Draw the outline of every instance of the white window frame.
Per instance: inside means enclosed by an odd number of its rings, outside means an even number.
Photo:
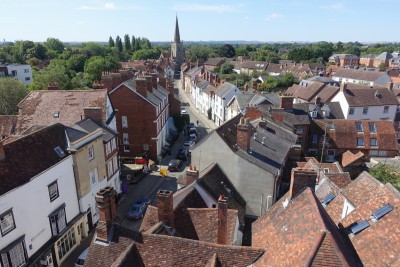
[[[355,108],[354,107],[350,107],[349,110],[349,115],[354,115],[355,111]]]
[[[368,107],[363,107],[362,115],[363,113],[363,115],[367,115],[368,113]]]
[[[368,122],[369,130],[370,133],[377,133],[376,124],[375,122]]]
[[[89,160],[93,160],[94,158],[94,146],[92,145],[90,145],[88,149],[88,152]]]
[[[58,209],[57,212],[52,213],[49,217],[50,226],[52,231],[52,235],[55,236],[59,235],[67,226],[65,207],[65,206]]]
[[[16,228],[16,226],[13,214],[12,209],[10,209],[0,215],[0,228],[1,236],[5,236]]]
[[[48,185],[48,190],[49,194],[50,202],[52,202],[59,197],[59,193],[57,180]]]
[[[118,156],[116,156],[111,160],[113,161],[114,173],[115,173],[119,170],[118,161]]]
[[[128,128],[128,123],[127,116],[121,116],[122,126],[122,128]]]
[[[365,145],[365,139],[362,137],[357,137],[357,147],[364,147]],[[359,140],[360,142],[362,139],[362,144],[360,144]]]
[[[373,147],[378,147],[378,139],[376,138],[370,138],[370,146]],[[372,139],[373,140],[375,140],[373,145]]]
[[[111,152],[111,146],[110,142],[107,142],[106,145],[106,155],[108,156]]]
[[[128,133],[123,133],[123,144],[125,145],[129,145],[129,137]]]
[[[15,266],[25,266],[27,262],[27,258],[24,240],[22,237],[21,240],[17,243],[8,251],[1,254],[0,261],[0,266],[8,267]]]
[[[111,143],[111,148],[113,152],[116,148],[116,138],[112,138]]]
[[[89,172],[89,180],[92,187],[96,185],[98,182],[98,175],[97,168],[94,169]]]
[[[363,127],[362,122],[357,122],[355,123],[356,125],[356,131],[359,133],[363,132]]]
[[[389,110],[389,106],[384,106],[383,109],[383,113],[386,114],[387,114]]]

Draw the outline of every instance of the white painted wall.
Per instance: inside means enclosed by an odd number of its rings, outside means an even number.
[[[107,96],[106,107],[106,122],[108,119],[112,114],[114,110],[111,103],[109,96]],[[116,132],[119,132],[117,131],[116,120],[116,116],[114,116],[114,117],[110,123],[107,126]]]
[[[63,204],[65,204],[66,219],[68,223],[79,214],[79,209],[73,169],[73,163],[72,156],[69,156],[47,170],[32,178],[31,181],[11,191],[0,196],[0,214],[12,208],[16,228],[4,236],[0,238],[0,250],[2,249],[21,236],[25,234],[25,243],[27,252],[29,258],[37,251],[52,237],[52,233],[48,216],[59,207]],[[52,202],[50,202],[48,189],[48,185],[57,179],[59,193],[59,197]]]
[[[32,72],[31,67],[30,65],[8,65],[7,67],[9,76],[13,75],[12,72],[12,71],[16,71],[18,73],[14,77],[26,85],[28,85],[33,82]]]

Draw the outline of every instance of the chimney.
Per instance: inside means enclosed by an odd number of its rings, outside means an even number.
[[[59,90],[58,83],[49,83],[48,86],[48,90]]]
[[[147,83],[146,79],[142,78],[136,78],[136,89],[139,94],[146,98],[147,98]]]
[[[88,119],[89,118],[98,123],[102,125],[103,123],[102,108],[98,107],[84,107],[84,119]]]
[[[340,84],[340,90],[338,91],[342,92],[345,92],[347,89],[347,83],[343,82]]]
[[[270,115],[274,121],[279,122],[283,122],[284,120],[284,109],[280,108],[273,108],[275,109],[270,109]]]
[[[252,137],[252,133],[253,131],[250,124],[248,119],[243,117],[240,120],[239,124],[237,126],[237,145],[241,148],[247,152],[249,151],[250,147],[250,138]]]
[[[285,110],[292,110],[293,108],[293,103],[294,97],[289,95],[282,95],[280,98],[280,108],[284,109]]]
[[[306,187],[310,187],[313,191],[314,189],[317,181],[317,174],[314,170],[310,169],[293,168],[291,172],[291,179],[289,193],[290,191],[290,199],[291,199],[295,196],[302,190]]]
[[[173,195],[172,191],[160,189],[157,193],[157,199],[158,217],[159,221],[160,221],[164,222],[167,226],[173,228],[174,226],[174,220],[173,199]]]
[[[112,187],[108,186],[98,192],[95,198],[99,211],[99,216],[100,216],[96,230],[96,235],[97,235],[96,239],[99,239],[103,241],[109,241],[111,234],[110,232],[111,226],[117,214],[116,210],[115,195],[115,191]]]
[[[146,81],[147,91],[151,92],[153,91],[153,87],[152,76],[146,75],[145,77]]]
[[[257,89],[257,83],[254,79],[251,84],[251,88],[253,89]]]
[[[151,75],[152,81],[152,86],[155,90],[157,87],[157,75],[156,73],[152,73]]]
[[[218,200],[218,217],[217,238],[217,244],[226,245],[227,245],[227,234],[228,229],[227,225],[228,213],[227,204],[227,200],[222,194]]]
[[[319,105],[321,101],[321,98],[318,94],[315,99],[315,104],[318,105]]]
[[[167,79],[163,77],[159,77],[161,78],[158,78],[158,84],[165,89],[167,89]]]
[[[166,88],[169,92],[172,97],[174,94],[174,83],[172,81],[168,81],[167,84],[167,88]]]
[[[190,165],[186,172],[186,185],[189,185],[196,181],[196,178],[197,180],[199,176],[199,172],[196,168],[196,166],[194,166]]]

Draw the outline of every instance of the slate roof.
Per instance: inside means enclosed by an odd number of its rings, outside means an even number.
[[[237,90],[239,94],[240,91],[236,86],[229,82],[225,82],[218,87],[217,86],[216,95],[217,95],[222,98],[226,96],[227,94],[233,90]]]
[[[77,129],[69,127],[65,127],[65,132],[69,142],[75,142],[89,134],[88,133],[86,130],[82,129]]]
[[[328,85],[325,83],[316,81],[304,80],[299,85],[295,84],[288,88],[286,92],[287,93],[295,97],[307,102],[314,102],[317,96],[320,96],[320,101],[324,103],[329,101],[336,95],[339,90],[339,87]]]
[[[245,61],[240,63],[240,68],[247,69],[252,69],[260,71],[265,70],[266,70],[269,63],[268,62],[260,61]]]
[[[272,173],[277,175],[282,165],[285,161],[289,151],[296,141],[298,136],[284,129],[271,121],[264,127],[257,127],[255,130],[256,138],[251,137],[250,142],[250,151],[245,151],[236,145],[236,127],[240,120],[241,115],[240,114],[216,129],[216,130],[219,135],[236,154],[246,160]],[[264,144],[262,144],[263,138],[264,136]]]
[[[210,58],[203,64],[207,65],[216,66],[223,64],[225,62],[225,58],[223,57],[216,57],[214,58]]]
[[[344,91],[344,95],[349,106],[353,107],[374,106],[394,105],[398,105],[399,103],[394,93],[390,90],[386,88],[374,88],[352,89],[348,89]]]
[[[388,52],[384,52],[380,54],[376,57],[375,56],[375,60],[380,60],[384,61],[389,60],[393,58],[392,54]]]
[[[383,121],[361,120],[325,120],[322,122],[319,120],[315,120],[317,127],[319,127],[319,132],[324,132],[326,124],[333,121],[334,126],[334,130],[327,130],[327,136],[331,141],[328,142],[334,147],[340,149],[356,149],[360,150],[365,149],[393,150],[398,150],[397,139],[392,121]],[[365,145],[361,148],[357,146],[357,137],[364,137]],[[377,138],[377,147],[371,147],[369,137],[373,137]],[[369,124],[367,123],[375,123],[377,133],[370,133]],[[356,122],[361,122],[362,124],[363,132],[357,132],[356,126]]]
[[[56,164],[63,159],[68,156],[66,149],[65,127],[61,124],[54,124],[52,125],[27,135],[8,143],[4,144],[5,158],[0,161],[0,179],[1,183],[0,190],[0,195],[1,195],[28,182],[37,175]],[[59,147],[66,153],[63,156],[59,157],[53,149]],[[26,160],[28,155],[30,160]]]
[[[108,142],[117,135],[117,133],[108,127],[103,125],[101,125],[98,123],[89,118],[79,122],[73,128],[85,130],[86,132],[90,133],[100,128],[103,130],[103,142],[106,143]]]
[[[349,242],[343,238],[338,228],[333,223],[317,198],[310,188],[307,188],[289,201],[288,202],[289,192],[273,205],[269,211],[252,224],[252,243],[254,247],[258,247],[265,248],[267,252],[263,254],[257,262],[252,266],[354,266],[357,262],[357,255]]]
[[[355,209],[344,218],[340,222],[345,229],[362,220],[367,220],[370,226],[357,234],[353,235],[348,235],[362,261],[365,266],[390,266],[396,262],[400,253],[400,227],[399,223],[400,213],[400,193],[389,184],[384,185],[379,182],[368,173],[364,172],[347,187],[342,195],[355,206]],[[376,221],[372,220],[370,215],[385,204],[390,204],[394,209]]]
[[[104,124],[106,124],[106,115],[107,93],[107,89],[97,89],[95,90],[39,90],[31,91],[18,105],[20,109],[20,115],[17,130],[18,132],[22,132],[34,125],[51,125],[55,123],[61,123],[67,126],[71,126],[82,119],[84,116],[84,107],[94,107],[101,108]],[[54,113],[59,111],[59,116],[55,118]]]
[[[317,114],[317,118],[315,119],[322,119],[326,118],[323,113],[324,106],[329,108],[329,114],[328,119],[345,119],[339,102],[331,102],[329,103],[321,103],[317,105],[313,103],[299,103],[293,104],[294,109],[301,110],[307,113],[308,116],[316,107]]]
[[[374,82],[380,84],[385,85],[391,81],[390,77],[384,72],[371,71],[363,70],[341,68],[340,68],[339,68],[333,76],[336,77],[346,78],[350,79],[367,81]]]
[[[238,216],[240,224],[244,226],[244,219],[246,204],[245,200],[243,198],[220,167],[218,164],[214,163],[203,170],[200,174],[197,183],[205,190],[216,200],[218,199],[220,195],[224,195],[227,199],[227,207],[238,211]]]

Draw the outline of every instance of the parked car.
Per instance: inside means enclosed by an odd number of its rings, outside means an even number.
[[[75,262],[75,267],[83,267],[88,254],[89,248],[88,248],[84,250],[80,255]]]
[[[184,142],[183,147],[184,147],[190,150],[191,146],[192,148],[195,143],[196,142],[188,140]]]
[[[196,127],[194,126],[196,125],[192,122],[190,122],[187,127],[188,127],[188,129]]]
[[[197,142],[197,138],[196,134],[190,134],[189,137],[189,141],[192,141],[196,143]]]
[[[127,216],[128,218],[133,219],[138,219],[142,218],[147,208],[150,203],[150,200],[148,199],[141,199],[133,204],[130,210],[128,211]]]
[[[188,114],[187,110],[185,108],[181,108],[181,114]]]
[[[194,134],[197,135],[198,133],[196,128],[194,127],[191,128],[190,127],[188,132],[190,136],[190,134]]]
[[[182,161],[179,159],[174,159],[170,161],[168,165],[168,170],[171,171],[179,171],[179,169],[180,169],[182,165]]]
[[[177,159],[178,159],[186,161],[189,155],[189,151],[188,149],[183,147],[183,148],[180,149],[177,155]]]

